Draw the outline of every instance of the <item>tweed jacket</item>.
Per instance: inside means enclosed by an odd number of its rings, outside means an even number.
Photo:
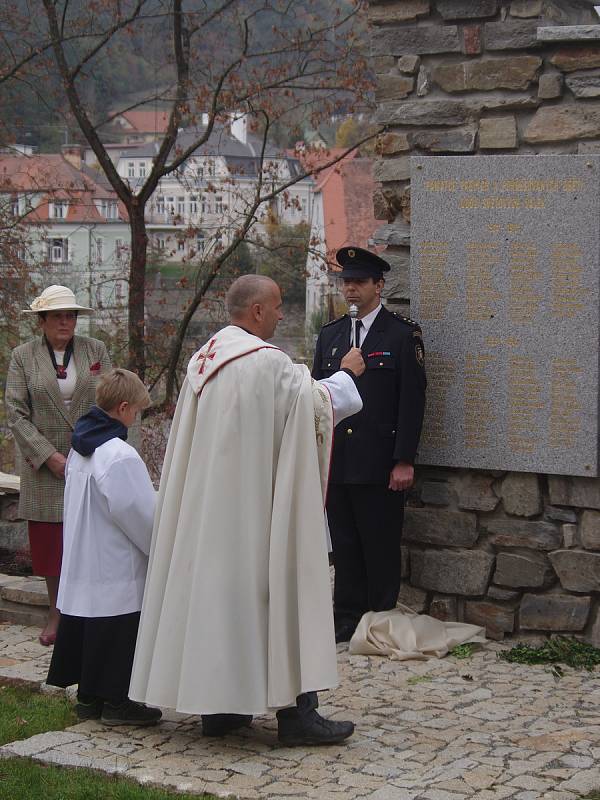
[[[69,409],[64,403],[46,344],[41,336],[15,348],[12,353],[6,381],[5,400],[8,425],[16,441],[21,480],[19,514],[21,518],[34,521],[59,522],[63,519],[64,480],[55,477],[44,463],[56,450],[67,457],[70,449],[71,434],[77,419],[88,411],[95,401],[95,390],[98,376],[112,367],[104,343],[96,339],[75,335],[73,357],[77,370],[77,378],[73,396]]]

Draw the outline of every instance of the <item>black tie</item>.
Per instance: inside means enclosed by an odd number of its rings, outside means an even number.
[[[357,319],[355,323],[356,341],[356,347],[358,348],[360,347],[361,331],[363,324],[361,320]]]

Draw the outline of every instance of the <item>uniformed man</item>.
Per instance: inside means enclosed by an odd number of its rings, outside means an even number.
[[[405,491],[413,484],[415,459],[423,421],[426,384],[422,332],[418,324],[385,308],[381,302],[383,274],[391,268],[384,259],[364,249],[345,247],[336,252],[337,261],[342,266],[343,294],[348,304],[357,306],[356,335],[367,369],[356,381],[363,403],[363,410],[339,424],[335,431],[327,510],[332,541],[335,570],[334,605],[336,641],[349,641],[363,613],[395,608],[400,585],[401,565],[401,539]],[[345,315],[323,327],[317,340],[312,375],[317,379],[328,377],[339,369],[341,360],[351,347],[352,327],[350,315]]]

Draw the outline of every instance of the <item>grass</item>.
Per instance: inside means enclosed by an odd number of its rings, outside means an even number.
[[[600,650],[587,643],[573,637],[557,636],[548,640],[541,647],[534,647],[520,643],[509,650],[499,653],[499,658],[508,662],[526,664],[553,664],[553,671],[556,677],[561,677],[562,671],[560,664],[564,664],[575,669],[585,669],[591,672],[600,662]]]
[[[473,643],[467,643],[463,644],[457,645],[450,651],[450,655],[455,657],[456,659],[463,660],[471,658],[475,650],[476,645]]]
[[[165,790],[145,787],[124,778],[104,775],[88,769],[69,769],[53,765],[47,766],[27,758],[12,758],[0,759],[0,800],[176,800],[197,800],[202,797],[206,800],[216,800],[210,795],[175,794]],[[29,688],[0,685],[0,745],[49,731],[61,730],[77,722],[73,707],[64,696],[42,694]]]

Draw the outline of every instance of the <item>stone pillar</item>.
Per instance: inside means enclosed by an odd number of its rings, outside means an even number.
[[[372,65],[377,77],[377,121],[387,128],[379,138],[375,178],[381,183],[374,197],[375,217],[389,220],[376,234],[376,242],[387,245],[386,255],[393,268],[389,306],[409,307],[410,203],[410,155],[600,153],[600,21],[590,1],[566,0],[371,0],[369,14]],[[496,638],[528,631],[581,633],[600,646],[600,479],[429,467],[421,467],[407,507],[404,537],[405,580],[400,599],[445,619],[455,618],[486,625],[489,636]]]

